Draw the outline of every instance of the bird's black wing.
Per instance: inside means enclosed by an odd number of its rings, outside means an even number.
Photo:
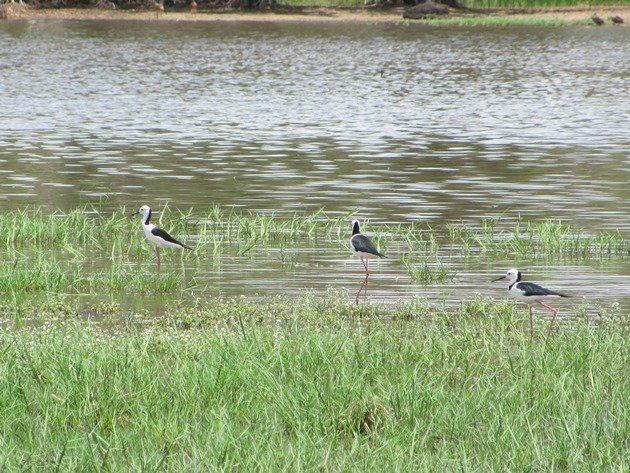
[[[555,295],[561,297],[570,297],[566,295],[543,287],[537,284],[528,282],[518,282],[517,288],[522,291],[524,296],[540,296]]]
[[[380,257],[385,257],[385,255],[379,252],[373,242],[367,237],[363,235],[359,234],[352,237],[351,243],[355,250],[358,251],[371,254],[376,255]]]
[[[166,241],[176,244],[184,248],[188,249],[192,249],[192,248],[180,242],[163,230],[160,228],[156,227],[151,230],[151,233],[157,237],[161,238]]]

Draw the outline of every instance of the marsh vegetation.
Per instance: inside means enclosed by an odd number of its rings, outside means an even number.
[[[0,290],[7,292],[28,292],[47,291],[82,294],[104,291],[133,292],[183,292],[199,284],[195,277],[183,278],[178,271],[171,271],[159,277],[149,273],[143,262],[152,260],[151,252],[137,221],[126,218],[130,210],[122,207],[109,212],[96,207],[82,207],[66,212],[59,211],[47,214],[38,208],[10,211],[0,215],[0,256],[5,263],[0,270]],[[383,251],[394,250],[391,255],[414,282],[425,284],[452,280],[455,273],[440,261],[443,255],[455,252],[464,256],[497,258],[514,257],[556,257],[585,259],[624,258],[630,254],[630,244],[617,232],[587,233],[561,221],[519,222],[507,227],[494,220],[485,220],[477,227],[466,225],[450,225],[441,229],[415,224],[365,224],[374,241]],[[166,225],[173,235],[181,235],[193,248],[191,252],[167,254],[171,261],[221,259],[223,251],[235,258],[246,258],[253,250],[273,251],[286,269],[299,263],[294,249],[298,244],[320,245],[325,252],[349,254],[349,223],[356,213],[329,215],[322,211],[284,216],[245,212],[213,206],[205,211],[199,209],[173,210],[167,206],[154,219],[158,225]],[[94,260],[102,262],[95,267]]]

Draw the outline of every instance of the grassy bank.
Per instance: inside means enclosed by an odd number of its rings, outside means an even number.
[[[435,26],[481,27],[499,27],[518,26],[543,27],[577,25],[581,24],[585,25],[592,22],[589,16],[577,19],[553,18],[538,17],[524,14],[515,15],[477,14],[465,14],[467,15],[454,16],[434,17],[422,20],[428,24]]]
[[[351,306],[346,298],[330,294],[322,298],[307,295],[295,302],[279,298],[253,303],[242,300],[205,300],[188,307],[171,307],[161,319],[120,313],[110,306],[110,317],[124,317],[128,324],[112,333],[57,303],[57,321],[0,331],[0,463],[2,470],[209,471],[626,471],[630,466],[627,451],[630,418],[627,327],[622,318],[605,318],[597,325],[585,319],[562,325],[552,339],[545,339],[544,322],[530,344],[525,319],[511,304],[483,299],[465,301],[451,312],[415,299],[384,313],[380,306]]]
[[[519,8],[523,9],[530,8],[530,9],[570,7],[577,7],[587,5],[592,7],[597,6],[604,6],[625,4],[623,1],[615,0],[590,0],[586,2],[583,0],[461,0],[462,4],[470,8],[485,9],[512,9]]]

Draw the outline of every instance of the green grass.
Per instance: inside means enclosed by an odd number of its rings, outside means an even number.
[[[433,26],[489,27],[516,26],[539,26],[543,27],[554,26],[566,26],[572,24],[586,23],[588,19],[578,20],[568,20],[560,18],[544,18],[530,17],[526,15],[512,15],[508,16],[502,15],[461,15],[463,16],[434,17],[421,20]]]
[[[589,0],[587,3],[583,0],[462,0],[461,3],[469,8],[484,9],[510,9],[566,7],[588,5],[592,6],[607,5],[622,5],[625,1],[615,0]],[[307,7],[346,8],[363,8],[365,4],[364,0],[288,0],[281,3],[287,5],[297,7]]]
[[[485,219],[479,227],[467,225],[450,225],[444,230],[423,227],[413,222],[407,224],[370,226],[366,220],[363,226],[384,252],[390,243],[404,245],[415,251],[436,254],[444,244],[461,246],[463,252],[491,252],[509,254],[569,254],[585,256],[630,255],[630,243],[617,232],[601,232],[589,234],[562,221],[550,220],[540,222],[517,220],[511,229],[498,225],[499,221]],[[350,222],[356,212],[331,217],[322,210],[290,216],[242,212],[214,206],[208,211],[188,209],[183,211],[164,208],[154,218],[155,223],[195,247],[194,252],[181,252],[185,256],[190,255],[197,256],[218,253],[226,246],[236,247],[242,256],[257,246],[280,246],[305,239],[345,244],[349,236]],[[63,251],[76,260],[87,259],[86,248],[104,251],[113,258],[141,257],[148,247],[138,220],[126,218],[129,209],[121,208],[108,212],[92,208],[83,207],[67,212],[56,212],[46,216],[41,209],[29,209],[0,213],[0,247],[13,252],[26,248],[55,249]],[[448,239],[443,238],[448,231]]]
[[[549,220],[538,222],[516,221],[513,228],[505,230],[500,228],[497,221],[485,219],[479,228],[463,225],[449,225],[449,234],[451,242],[461,246],[462,252],[493,253],[497,254],[539,256],[561,255],[581,257],[618,255],[623,256],[630,255],[630,243],[621,236],[619,232],[602,232],[595,234],[588,234],[560,220]]]
[[[453,279],[454,275],[447,267],[442,265],[438,262],[437,264],[428,264],[426,261],[420,262],[408,255],[404,255],[401,260],[402,266],[410,277],[415,281],[424,284],[441,283],[449,281]]]
[[[39,254],[35,259],[21,263],[17,261],[12,265],[0,265],[0,293],[35,293],[44,291],[51,292],[80,294],[109,292],[166,293],[177,291],[182,291],[188,288],[178,273],[164,273],[158,275],[138,265],[125,265],[115,262],[105,270],[97,271],[87,270],[80,262],[70,265],[51,256]]]
[[[293,241],[299,238],[327,235],[330,239],[335,235],[344,237],[354,212],[339,216],[329,216],[322,210],[306,214],[278,217],[272,214],[240,212],[213,206],[208,211],[174,210],[168,207],[157,209],[151,222],[164,228],[175,236],[182,235],[182,239],[199,249],[212,249],[226,244],[239,245],[243,253],[260,244]],[[46,215],[41,208],[30,208],[0,213],[0,247],[13,248],[33,247],[69,249],[87,245],[110,251],[113,255],[126,255],[139,252],[146,241],[140,226],[140,216],[128,217],[129,209],[123,207],[110,211],[85,206],[66,212],[59,211]],[[187,241],[185,235],[195,235],[195,241]]]
[[[0,463],[3,471],[458,471],[627,471],[630,467],[627,447],[630,414],[628,361],[629,349],[627,318],[611,317],[598,325],[584,319],[562,324],[552,339],[546,339],[543,322],[530,344],[525,315],[511,304],[483,299],[466,300],[455,311],[416,300],[401,303],[394,308],[352,305],[347,295],[332,293],[320,298],[308,293],[297,301],[279,298],[258,301],[209,299],[184,307],[172,306],[158,319],[137,314],[137,320],[115,307],[107,309],[130,322],[117,331],[101,330],[97,324],[84,321],[59,299],[46,303],[62,316],[53,324],[45,323],[0,331]]]
[[[280,2],[283,4],[294,7],[312,7],[335,8],[361,8],[365,5],[363,0],[338,0],[334,1],[330,0],[288,0]]]
[[[153,252],[140,227],[139,218],[128,219],[129,209],[121,208],[111,211],[82,207],[69,211],[46,214],[39,208],[0,213],[0,275],[0,292],[38,292],[47,291],[82,294],[102,291],[172,293],[185,291],[196,284],[194,279],[187,279],[174,272],[164,272],[161,277],[155,277]],[[441,230],[413,222],[402,224],[372,224],[366,219],[362,228],[389,257],[400,257],[401,265],[413,280],[425,284],[445,282],[453,277],[445,266],[425,262],[438,260],[443,255],[487,255],[505,257],[557,257],[582,259],[630,256],[630,243],[617,232],[603,231],[589,234],[565,222],[553,220],[539,222],[518,220],[510,225],[498,220],[483,220],[480,225],[450,225]],[[212,259],[219,261],[224,250],[228,249],[232,257],[244,256],[258,248],[277,248],[280,261],[287,266],[298,264],[298,254],[291,249],[297,244],[327,247],[332,252],[349,250],[350,223],[356,212],[332,216],[322,211],[284,216],[236,211],[215,206],[206,211],[161,209],[154,217],[155,222],[180,239],[194,247],[192,251],[169,251],[164,254],[165,261],[179,258],[182,266],[187,259]]]

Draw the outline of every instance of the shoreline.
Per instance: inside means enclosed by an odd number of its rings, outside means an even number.
[[[402,14],[407,7],[396,7],[385,9],[363,8],[332,8],[318,7],[284,8],[273,11],[239,11],[220,9],[204,9],[194,13],[184,10],[167,11],[159,14],[152,10],[112,10],[93,8],[68,8],[54,9],[50,8],[40,9],[17,4],[5,4],[4,15],[0,11],[0,19],[17,20],[94,20],[139,21],[242,22],[350,22],[375,23],[430,22],[434,20],[411,20],[403,19]],[[553,7],[542,9],[513,9],[491,10],[483,13],[451,10],[451,15],[434,17],[435,20],[447,22],[451,19],[472,18],[502,18],[516,22],[539,21],[553,21],[588,24],[592,15],[596,13],[605,18],[611,15],[620,15],[625,18],[630,18],[630,5],[594,6],[583,5],[570,7]]]

